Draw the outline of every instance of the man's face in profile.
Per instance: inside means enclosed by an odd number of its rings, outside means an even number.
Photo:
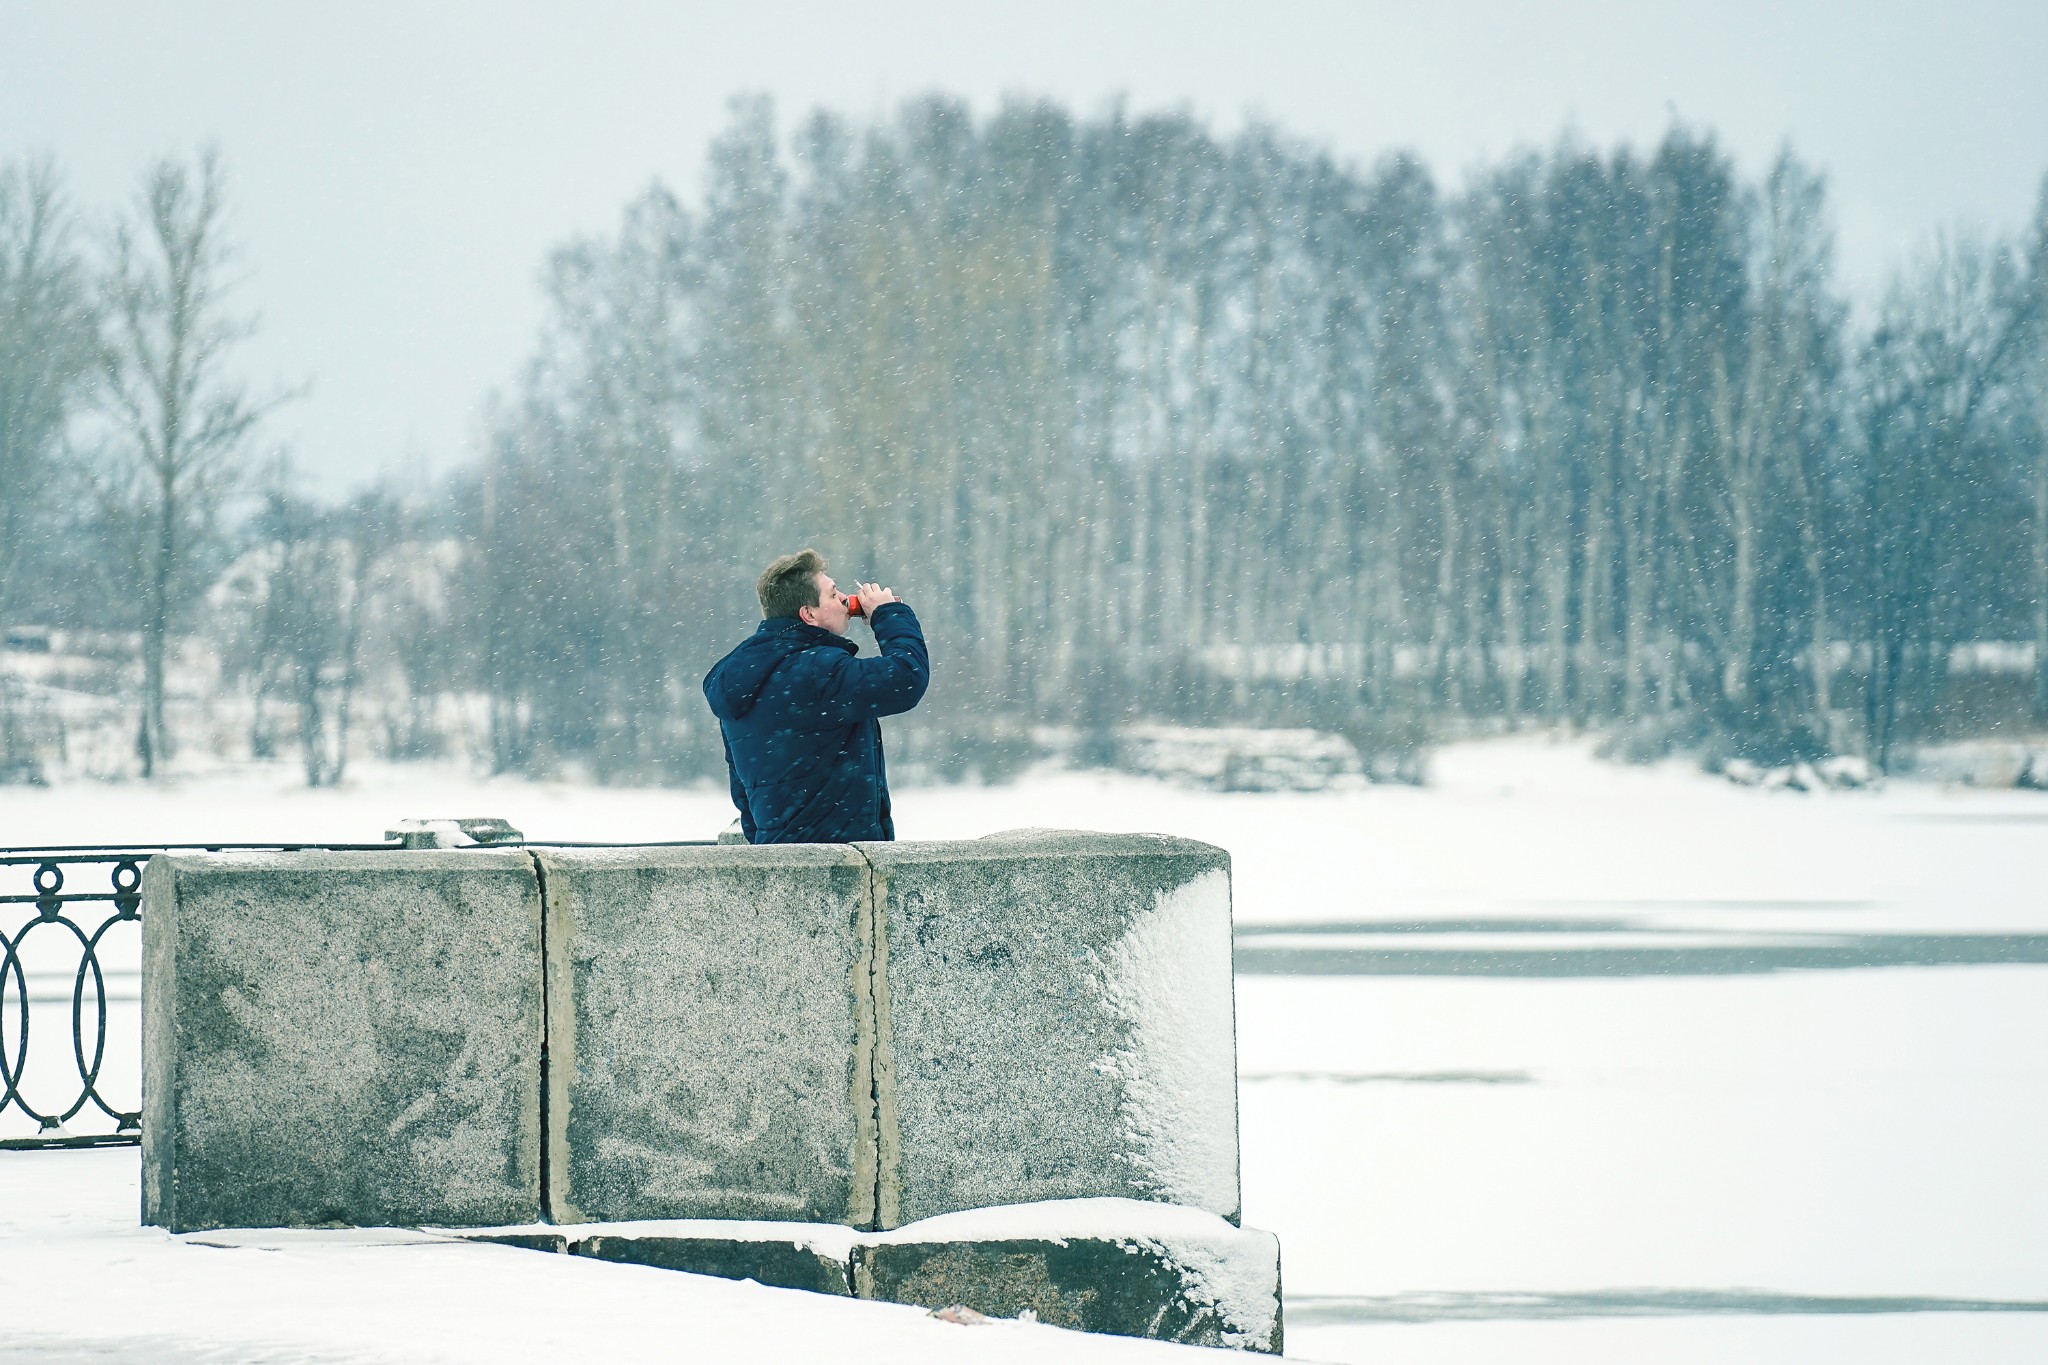
[[[841,635],[846,632],[851,616],[847,603],[827,574],[820,572],[816,577],[819,594],[819,606],[799,608],[799,617],[807,623]]]

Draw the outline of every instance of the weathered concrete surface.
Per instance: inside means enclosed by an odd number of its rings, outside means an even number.
[[[517,850],[158,856],[144,876],[144,1222],[179,1230],[243,1227],[490,1225],[537,1219],[540,1193],[541,904],[532,861]]]
[[[878,966],[879,1225],[884,1228],[954,1210],[1055,1199],[1114,1196],[1181,1204],[1235,1220],[1239,1207],[1228,853],[1219,848],[1169,837],[1031,830],[974,841],[856,845],[873,867],[883,943]]]
[[[774,1238],[636,1234],[587,1236],[576,1239],[570,1247],[575,1254],[606,1260],[737,1280],[751,1280],[764,1285],[841,1296],[852,1295],[848,1260],[801,1242]]]
[[[571,1239],[565,1232],[543,1228],[534,1229],[465,1231],[455,1234],[465,1240],[476,1241],[561,1254],[571,1251]]]
[[[847,845],[539,851],[549,911],[549,1215],[558,1222],[715,1217],[871,1224],[875,1191],[872,1010],[868,1004],[870,911],[866,863]]]
[[[1065,1218],[1059,1204],[975,1211],[939,1218],[866,1240],[853,1248],[853,1283],[857,1296],[936,1308],[959,1303],[993,1317],[1014,1318],[1029,1309],[1042,1322],[1080,1330],[1275,1353],[1282,1349],[1279,1247],[1274,1236],[1189,1210],[1164,1209],[1158,1218],[1124,1200],[1072,1200],[1080,1216]]]
[[[464,1230],[451,1234],[464,1239],[732,1279],[750,1279],[765,1285],[849,1297],[851,1248],[859,1234],[846,1226],[764,1221],[652,1220],[579,1224],[525,1226]]]

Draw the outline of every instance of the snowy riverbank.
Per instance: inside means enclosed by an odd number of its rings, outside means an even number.
[[[2048,796],[1896,783],[1876,793],[1764,793],[1672,766],[1630,770],[1592,761],[1585,745],[1536,739],[1457,746],[1438,755],[1435,786],[1266,795],[1197,792],[1112,774],[1043,772],[1009,787],[908,790],[897,801],[904,838],[958,837],[1029,825],[1168,830],[1232,850],[1241,944],[1320,951],[1322,975],[1238,977],[1245,1220],[1282,1237],[1292,1356],[1349,1361],[2033,1361],[2048,1355],[2048,1171],[2037,1157],[2048,1116],[2048,964]],[[12,1303],[0,1352],[58,1350],[55,1360],[244,1360],[253,1341],[294,1343],[285,1361],[561,1359],[672,1344],[704,1359],[1085,1359],[1049,1329],[947,1327],[886,1306],[792,1302],[780,1291],[725,1285],[496,1248],[233,1252],[177,1247],[133,1227],[133,1152],[6,1154],[0,1164],[0,1278]],[[224,773],[163,788],[82,785],[0,791],[0,842],[374,838],[403,815],[502,815],[538,839],[708,838],[730,817],[723,794],[481,782],[443,769],[365,769],[347,790],[307,793],[284,768]],[[1928,944],[1894,960],[1929,961],[1960,935],[1988,948],[1971,964],[1811,968],[1806,961],[1857,962],[1857,944]],[[1665,975],[1656,952],[1711,947],[1714,970]],[[560,1323],[599,1323],[579,1352],[538,1354]],[[1451,951],[1484,955],[1493,975],[1437,975]],[[1169,1349],[1105,1342],[1103,1352]]]

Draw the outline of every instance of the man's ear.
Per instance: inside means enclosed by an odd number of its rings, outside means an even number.
[[[815,627],[819,624],[813,618],[816,608],[808,606],[799,607],[798,619],[804,623]]]

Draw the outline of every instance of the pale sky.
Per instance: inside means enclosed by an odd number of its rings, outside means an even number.
[[[1007,93],[1050,96],[1087,115],[1124,93],[1135,111],[1187,108],[1227,132],[1253,113],[1360,164],[1397,148],[1419,152],[1444,180],[1518,147],[1550,145],[1568,124],[1593,145],[1654,142],[1674,117],[1716,131],[1747,173],[1759,171],[1786,141],[1829,176],[1843,282],[1865,295],[1940,229],[2016,230],[2048,170],[2048,4],[2040,0],[1759,0],[1365,3],[1013,0],[871,3],[455,3],[0,2],[0,157],[53,154],[81,207],[102,213],[125,201],[148,160],[218,142],[233,172],[233,225],[247,278],[240,299],[263,323],[240,360],[257,386],[311,386],[268,424],[323,492],[450,468],[474,454],[484,397],[516,376],[539,322],[538,270],[549,247],[573,234],[609,230],[625,201],[657,177],[694,199],[704,150],[736,92],[773,94],[787,125],[820,104],[862,118],[934,89],[989,111]]]

